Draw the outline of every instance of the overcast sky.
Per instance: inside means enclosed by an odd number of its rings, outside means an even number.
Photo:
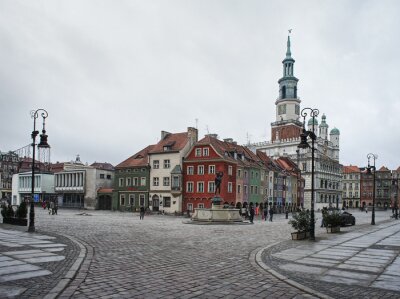
[[[158,142],[161,130],[183,132],[189,126],[198,127],[200,138],[209,132],[218,134],[222,138],[230,137],[241,143],[270,140],[270,123],[275,121],[275,101],[278,96],[278,80],[282,75],[282,63],[286,50],[287,30],[292,29],[292,56],[296,60],[294,69],[302,108],[313,107],[326,114],[329,130],[336,126],[340,131],[340,163],[366,166],[369,151],[378,155],[377,165],[394,169],[400,166],[400,85],[399,80],[400,58],[400,1],[375,0],[343,1],[231,1],[149,1],[30,1],[0,0],[0,151],[14,150],[29,144],[33,123],[29,111],[43,107],[48,111],[47,130],[51,147],[52,162],[73,160],[79,153],[83,162],[111,162],[114,166],[146,146]]]

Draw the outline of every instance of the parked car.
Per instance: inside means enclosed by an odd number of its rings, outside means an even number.
[[[341,226],[351,225],[355,225],[355,218],[352,214],[345,211],[344,211],[340,213],[341,222]]]

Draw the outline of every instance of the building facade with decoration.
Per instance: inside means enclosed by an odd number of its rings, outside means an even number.
[[[149,206],[150,173],[149,153],[154,147],[154,145],[150,145],[137,153],[120,163],[115,168],[115,174],[113,196],[113,209],[117,209],[123,211],[138,211],[141,206],[148,208]]]
[[[361,177],[361,172],[358,166],[351,165],[343,167],[342,184],[343,193],[342,198],[342,203],[343,207],[348,208],[357,208],[361,207],[360,201],[361,191],[361,183],[360,185]]]
[[[267,155],[275,159],[279,157],[288,157],[297,163],[305,180],[304,195],[304,208],[310,208],[311,204],[311,149],[298,149],[300,138],[303,128],[310,130],[314,127],[314,132],[317,137],[315,143],[314,191],[315,205],[315,209],[320,209],[325,206],[333,206],[340,207],[342,198],[341,179],[342,167],[339,162],[340,143],[339,142],[340,132],[336,127],[329,131],[329,126],[326,121],[326,117],[323,113],[320,125],[316,117],[314,123],[311,118],[304,125],[301,113],[301,101],[298,96],[297,87],[298,80],[294,75],[294,60],[291,55],[290,35],[287,42],[287,50],[285,59],[282,61],[283,67],[283,77],[278,81],[279,87],[279,94],[277,100],[275,101],[276,117],[275,121],[271,123],[271,140],[252,144],[256,149],[264,151]]]
[[[149,152],[149,162],[151,169],[150,174],[149,209],[153,211],[173,214],[182,212],[182,173],[182,162],[184,157],[197,141],[198,135],[197,129],[189,127],[186,132],[178,133],[171,133],[164,131],[161,132],[161,139]]]

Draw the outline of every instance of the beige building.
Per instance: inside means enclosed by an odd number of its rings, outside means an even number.
[[[343,166],[342,184],[343,190],[342,198],[343,202],[343,206],[349,208],[360,208],[360,169],[356,166],[349,165],[351,166]]]
[[[191,148],[197,141],[198,135],[197,129],[189,127],[187,132],[179,133],[171,133],[164,131],[161,132],[161,139],[149,153],[150,171],[150,181],[149,206],[150,210],[168,213],[182,213],[182,162],[183,158]]]

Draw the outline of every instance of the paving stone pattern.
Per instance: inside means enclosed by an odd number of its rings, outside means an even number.
[[[75,259],[79,251],[76,245],[67,238],[59,235],[34,233],[28,233],[26,227],[20,227],[8,225],[1,225],[0,230],[0,298],[42,298],[56,285],[59,280],[63,278]]]
[[[331,235],[328,239],[311,242],[307,241],[302,245],[292,241],[282,243],[265,251],[262,256],[263,260],[272,268],[293,280],[316,289],[335,298],[400,298],[400,260],[399,256],[400,250],[400,222],[393,221],[375,226],[364,227],[360,230],[337,235]]]
[[[59,294],[59,298],[249,298],[317,298],[306,291],[288,284],[284,281],[259,267],[254,262],[254,253],[271,244],[280,243],[270,248],[270,254],[289,249],[300,244],[287,241],[292,230],[283,215],[274,215],[274,222],[265,222],[258,218],[253,225],[197,225],[183,224],[184,218],[158,215],[147,216],[141,221],[138,214],[103,211],[88,211],[84,213],[74,210],[59,210],[59,215],[49,215],[42,210],[36,209],[36,227],[39,235],[59,236],[57,242],[68,246],[64,251],[52,253],[66,256],[63,261],[34,264],[52,272],[51,276],[54,282],[50,285],[43,277],[15,281],[16,287],[22,281],[27,288],[22,297],[39,297],[49,291],[64,278],[65,272],[70,268],[77,258],[78,245],[63,236],[72,237],[85,246],[87,252],[85,259],[70,284]],[[281,273],[296,273],[278,267],[291,262],[272,255],[267,261]],[[382,289],[369,287],[364,298],[376,298],[390,294]],[[305,281],[306,285],[323,293],[320,287],[327,284],[323,280]],[[334,282],[328,293],[335,298],[335,294],[341,294],[341,285]],[[360,213],[357,217],[357,224],[367,224],[371,219]],[[389,213],[379,212],[376,219],[377,223],[389,219]],[[317,236],[329,241],[324,230],[317,227]],[[343,230],[351,233],[361,226],[343,228]],[[30,245],[17,250],[38,249]],[[0,253],[10,251],[10,247],[6,249],[0,245]],[[396,270],[387,268],[387,276]],[[63,271],[57,270],[59,266],[64,266]],[[378,246],[392,246],[389,244],[382,244]],[[322,242],[322,247],[330,244]],[[311,263],[303,266],[312,267]],[[44,291],[39,293],[38,288]]]

